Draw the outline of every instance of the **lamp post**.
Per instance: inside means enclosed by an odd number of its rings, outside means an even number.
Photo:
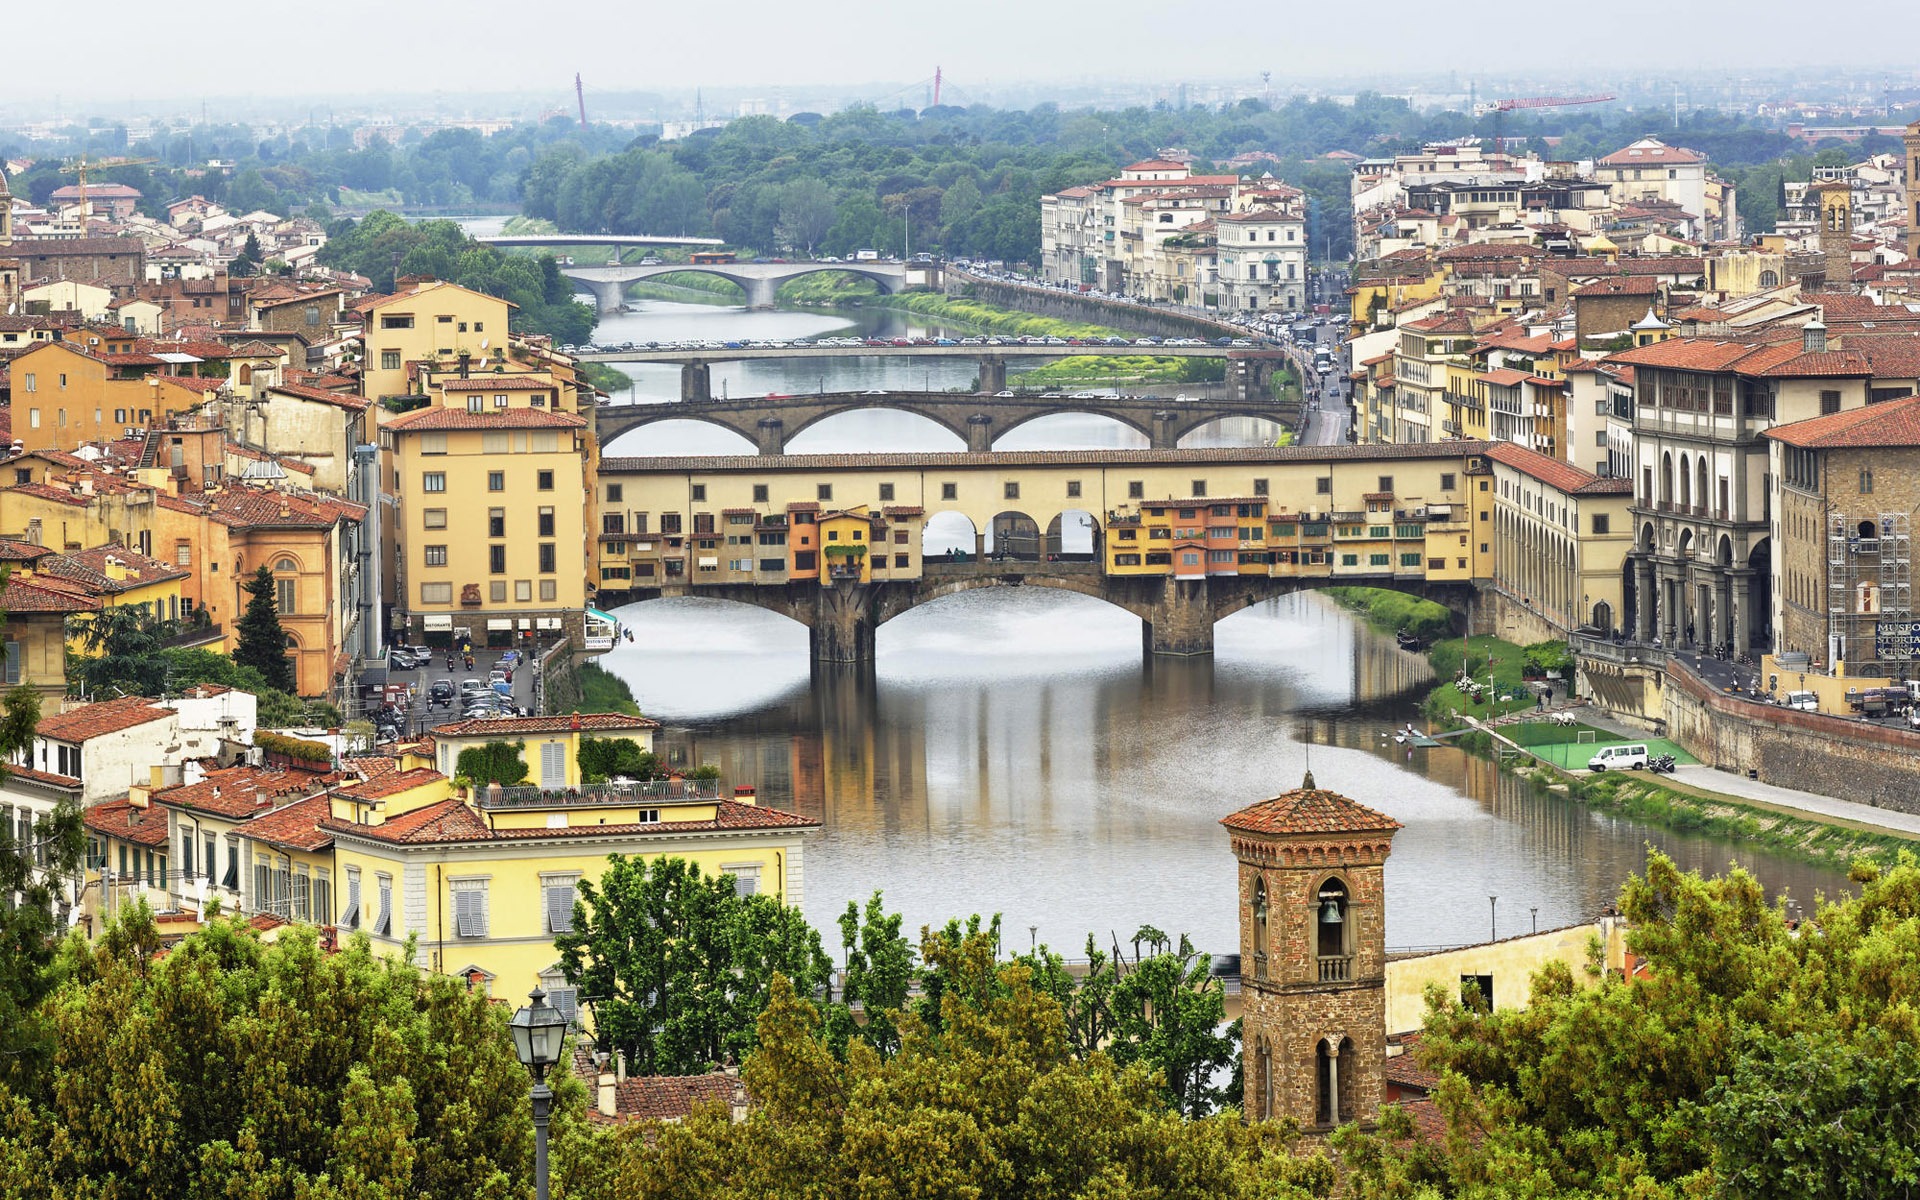
[[[1535,907],[1530,907],[1529,910],[1532,920],[1532,932],[1537,934],[1537,906]]]
[[[1030,924],[1029,928],[1030,932],[1030,955],[1037,954],[1037,924]]]
[[[1490,907],[1491,941],[1497,941],[1497,895],[1489,895]]]
[[[545,990],[537,986],[530,994],[531,1004],[518,1010],[509,1023],[517,1058],[533,1073],[532,1114],[536,1137],[535,1180],[537,1200],[548,1200],[547,1136],[553,1095],[544,1080],[546,1072],[559,1061],[567,1020],[559,1011],[547,1004]]]

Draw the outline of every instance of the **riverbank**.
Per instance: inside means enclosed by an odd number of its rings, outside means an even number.
[[[1901,851],[1913,851],[1920,837],[1871,825],[1870,810],[1853,818],[1728,795],[1666,777],[1625,771],[1587,774],[1553,765],[1499,730],[1480,731],[1474,744],[1467,743],[1472,733],[1457,740],[1470,751],[1500,747],[1526,755],[1530,766],[1518,767],[1503,761],[1502,770],[1517,770],[1547,791],[1600,812],[1680,832],[1748,843],[1765,850],[1842,871],[1862,857],[1885,863]]]
[[[1010,382],[1029,387],[1078,386],[1160,383],[1167,384],[1217,382],[1225,378],[1224,362],[1217,359],[1173,359],[1144,354],[1085,355],[1062,359],[1010,375]],[[1104,326],[1068,321],[930,292],[915,292],[875,298],[872,304],[984,333],[1018,337],[1100,338],[1129,336],[1122,331]],[[1297,389],[1297,383],[1289,373],[1287,383]]]
[[[1324,594],[1380,632],[1408,635],[1427,645],[1426,656],[1438,683],[1421,701],[1421,711],[1430,721],[1458,729],[1461,715],[1494,717],[1532,707],[1536,698],[1527,688],[1530,661],[1538,665],[1557,645],[1549,642],[1527,647],[1490,636],[1449,637],[1454,615],[1442,605],[1388,589],[1364,587],[1333,587],[1322,589]],[[1463,674],[1492,690],[1482,689],[1477,700],[1472,691],[1463,691],[1459,681]],[[1564,657],[1565,645],[1558,645],[1558,653]]]

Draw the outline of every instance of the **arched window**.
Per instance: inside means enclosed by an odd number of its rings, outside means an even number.
[[[282,557],[275,562],[273,569],[276,579],[276,600],[278,613],[282,616],[297,613],[297,581],[298,564],[290,557]]]
[[[1257,1040],[1256,1060],[1255,1097],[1255,1119],[1271,1119],[1274,1111],[1274,1083],[1270,1042],[1263,1036]]]
[[[1351,978],[1351,947],[1349,892],[1343,882],[1335,878],[1324,882],[1318,890],[1315,900],[1317,907],[1314,919],[1316,931],[1316,952],[1319,966],[1318,977],[1321,982],[1345,982]]]
[[[251,364],[244,363],[239,366],[238,373],[238,383],[243,386],[251,385],[253,369]]]
[[[1269,906],[1267,890],[1263,877],[1256,877],[1253,890],[1252,906],[1254,975],[1256,979],[1267,979],[1269,936]]]
[[[1760,274],[1759,281],[1760,288],[1771,289],[1779,286],[1779,278],[1778,273],[1772,270],[1765,270]]]
[[[1877,527],[1874,521],[1867,520],[1859,523],[1857,533],[1860,538],[1869,539],[1877,537]]]
[[[1316,1091],[1315,1121],[1321,1126],[1335,1126],[1357,1118],[1356,1057],[1351,1039],[1336,1034],[1321,1039],[1316,1046]]]

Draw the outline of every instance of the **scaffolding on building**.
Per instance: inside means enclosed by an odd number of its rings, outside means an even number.
[[[1910,521],[1906,513],[1882,512],[1858,524],[1845,512],[1833,511],[1828,514],[1827,547],[1829,661],[1837,665],[1843,662],[1872,663],[1893,667],[1903,676],[1910,665],[1907,659],[1881,661],[1879,626],[1883,620],[1912,618]]]

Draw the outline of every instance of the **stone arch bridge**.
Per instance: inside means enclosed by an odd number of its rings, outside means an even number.
[[[874,281],[886,295],[914,288],[939,289],[942,277],[938,263],[843,262],[831,263],[809,261],[785,263],[676,264],[599,266],[563,266],[559,270],[582,290],[592,293],[601,314],[623,310],[626,285],[664,274],[707,274],[732,282],[743,290],[749,310],[773,309],[779,287],[788,281],[814,274],[832,272],[857,275]]]
[[[684,585],[600,592],[597,604],[607,607],[672,596],[693,596],[751,605],[781,614],[808,627],[813,660],[830,663],[873,663],[877,627],[915,608],[961,592],[990,587],[1037,587],[1083,594],[1124,609],[1142,619],[1142,650],[1150,654],[1201,655],[1213,653],[1215,623],[1264,600],[1333,585],[1389,588],[1443,604],[1455,614],[1456,626],[1465,629],[1472,618],[1477,589],[1471,582],[1429,582],[1393,576],[1344,575],[1338,578],[1290,578],[1226,576],[1186,580],[1162,576],[1108,576],[1098,562],[992,562],[927,563],[920,579],[865,583],[797,581],[781,587],[746,584]]]
[[[922,416],[963,440],[970,452],[988,451],[999,436],[1041,417],[1071,412],[1108,417],[1146,436],[1154,449],[1174,449],[1181,438],[1209,423],[1228,417],[1255,417],[1284,425],[1290,412],[1269,399],[1253,398],[1187,402],[1148,397],[1020,397],[934,392],[857,392],[747,398],[691,400],[654,404],[607,405],[596,410],[596,432],[603,446],[634,429],[667,420],[696,420],[728,429],[751,441],[760,455],[782,455],[791,439],[821,420],[844,413],[873,409],[892,409]]]

